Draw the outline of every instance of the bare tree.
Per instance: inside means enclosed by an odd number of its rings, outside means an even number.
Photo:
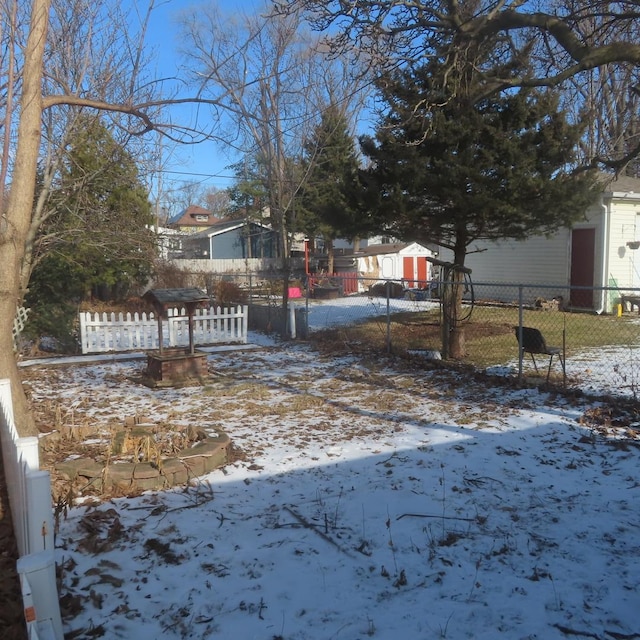
[[[180,183],[174,183],[172,187],[162,194],[162,201],[169,219],[182,212],[192,205],[200,206],[208,211],[216,218],[223,218],[228,216],[230,198],[227,190],[207,185],[205,181],[187,180]]]
[[[353,65],[342,59],[331,59],[316,38],[302,29],[300,16],[294,12],[288,15],[254,16],[238,14],[232,19],[225,20],[213,7],[184,18],[185,52],[194,72],[200,94],[215,103],[215,114],[220,117],[221,127],[217,134],[226,144],[253,158],[253,164],[262,171],[261,178],[268,201],[269,214],[280,241],[279,254],[286,259],[289,255],[289,237],[293,221],[293,203],[304,176],[299,175],[297,161],[301,156],[303,142],[319,121],[323,110],[328,104],[340,104],[348,113],[357,114],[359,101],[364,96]]]
[[[509,88],[526,87],[565,87],[568,81],[591,70],[610,73],[613,68],[618,78],[622,78],[626,69],[637,69],[640,64],[640,45],[637,38],[637,26],[640,15],[639,0],[577,0],[530,2],[519,0],[425,0],[418,2],[410,0],[276,0],[277,9],[283,13],[304,11],[316,29],[329,33],[327,40],[335,51],[349,50],[356,47],[376,70],[423,63],[432,55],[434,46],[447,46],[450,68],[456,69],[469,53],[485,42],[496,41],[494,62],[478,69],[482,77],[475,87],[475,98],[480,99]],[[640,141],[636,140],[623,156],[598,156],[595,160],[605,166],[619,170],[640,151]],[[632,82],[631,90],[637,93],[639,89],[635,73],[627,78]],[[633,109],[636,101],[629,101],[623,107]],[[522,62],[528,59],[534,62],[522,68]]]
[[[609,63],[602,66],[587,70],[572,77],[565,87],[565,101],[569,109],[573,109],[576,118],[587,123],[587,130],[581,146],[584,163],[604,161],[614,168],[632,174],[638,172],[637,155],[640,145],[640,65],[629,63]],[[582,39],[592,47],[602,46],[611,41],[640,42],[640,20],[627,20],[613,19],[613,15],[602,12],[586,15],[578,25]],[[571,8],[577,0],[557,0],[560,7],[567,6]]]
[[[25,294],[34,267],[57,243],[64,241],[55,225],[55,219],[61,210],[59,203],[51,202],[51,194],[58,186],[70,139],[78,127],[88,123],[89,114],[86,106],[73,104],[74,100],[91,100],[96,95],[100,100],[116,103],[125,95],[152,98],[152,85],[147,83],[143,92],[136,89],[136,83],[142,84],[145,80],[142,75],[144,22],[140,25],[140,39],[133,43],[127,31],[131,16],[124,14],[118,4],[111,5],[91,0],[52,0],[48,44],[45,50],[43,84],[45,93],[52,97],[57,93],[72,96],[71,101],[45,111],[42,125],[43,131],[39,160],[39,171],[37,191],[21,267],[21,296]],[[131,133],[134,124],[126,113],[119,112],[107,121],[114,139],[133,154],[141,166],[155,148]],[[99,118],[97,110],[89,110],[94,116]],[[70,212],[81,218],[82,211]],[[151,13],[147,13],[142,20],[148,20]]]
[[[20,295],[20,276],[30,224],[36,181],[36,172],[41,140],[41,125],[43,106],[42,87],[44,54],[48,28],[49,0],[35,0],[33,5],[28,38],[24,52],[24,64],[22,68],[22,85],[20,117],[17,133],[17,146],[13,168],[11,188],[7,206],[2,212],[0,223],[0,242],[3,258],[0,264],[0,320],[4,328],[0,331],[0,377],[9,378],[12,386],[14,406],[17,422],[26,434],[33,433],[35,429],[22,388],[13,352],[11,327]]]
[[[217,218],[222,218],[229,217],[230,201],[230,196],[228,190],[224,189],[209,188],[205,191],[204,196],[205,207]]]

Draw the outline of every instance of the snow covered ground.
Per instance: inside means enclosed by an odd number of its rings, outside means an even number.
[[[640,638],[640,564],[637,424],[614,428],[597,425],[599,407],[506,386],[492,388],[439,371],[399,370],[383,362],[361,362],[349,357],[326,359],[302,345],[286,344],[240,352],[213,352],[208,359],[214,374],[208,386],[154,391],[128,382],[140,361],[111,362],[60,368],[29,368],[31,391],[35,402],[58,403],[78,421],[86,417],[97,425],[137,413],[156,421],[225,430],[245,457],[185,488],[71,508],[60,522],[56,558],[63,570],[61,594],[67,638],[214,638],[310,640],[485,639]]]

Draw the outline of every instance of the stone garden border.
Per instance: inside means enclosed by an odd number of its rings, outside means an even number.
[[[80,493],[88,487],[101,493],[111,493],[121,495],[134,494],[143,491],[164,489],[179,485],[185,484],[195,477],[201,476],[225,465],[229,459],[230,437],[224,433],[220,433],[216,436],[210,436],[198,442],[192,447],[179,451],[175,456],[162,458],[159,464],[152,462],[117,462],[105,465],[88,458],[80,458],[59,463],[55,467],[61,477],[80,486]]]

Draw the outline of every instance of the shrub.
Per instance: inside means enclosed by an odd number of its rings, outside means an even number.
[[[188,288],[194,286],[192,283],[193,278],[191,273],[168,262],[159,262],[155,265],[153,283],[152,288],[163,289]]]
[[[384,297],[386,298],[387,294],[387,286],[388,284],[389,298],[404,298],[404,289],[401,284],[394,282],[387,282],[389,283],[379,282],[370,287],[369,294],[373,296]]]
[[[217,305],[242,304],[246,303],[247,297],[246,292],[233,282],[222,280],[211,280],[207,285],[207,290],[209,294],[214,300]]]

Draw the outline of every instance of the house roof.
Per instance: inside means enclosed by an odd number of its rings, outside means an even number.
[[[191,205],[171,219],[168,224],[171,226],[195,226],[199,227],[206,226],[210,226],[220,221],[219,218],[217,218],[209,211],[197,205]],[[207,216],[207,220],[202,220],[203,216]]]
[[[371,245],[364,247],[354,254],[357,257],[363,257],[376,255],[393,254],[399,253],[415,245],[416,246],[432,252],[436,251],[432,247],[416,242],[409,242],[407,243],[391,243]]]
[[[193,239],[210,237],[217,235],[245,226],[248,222],[243,219],[237,219],[233,220],[227,220],[219,221],[213,224],[206,229],[192,235]],[[264,229],[270,230],[269,226],[256,222],[252,221],[248,223],[249,225],[262,227]]]
[[[409,246],[410,243],[387,243],[385,244],[371,245],[362,248],[353,255],[360,256],[369,256],[386,254],[397,253]]]
[[[618,193],[625,192],[623,193],[637,194],[640,198],[640,178],[637,178],[629,176],[620,176],[608,182],[606,189],[606,193]]]

